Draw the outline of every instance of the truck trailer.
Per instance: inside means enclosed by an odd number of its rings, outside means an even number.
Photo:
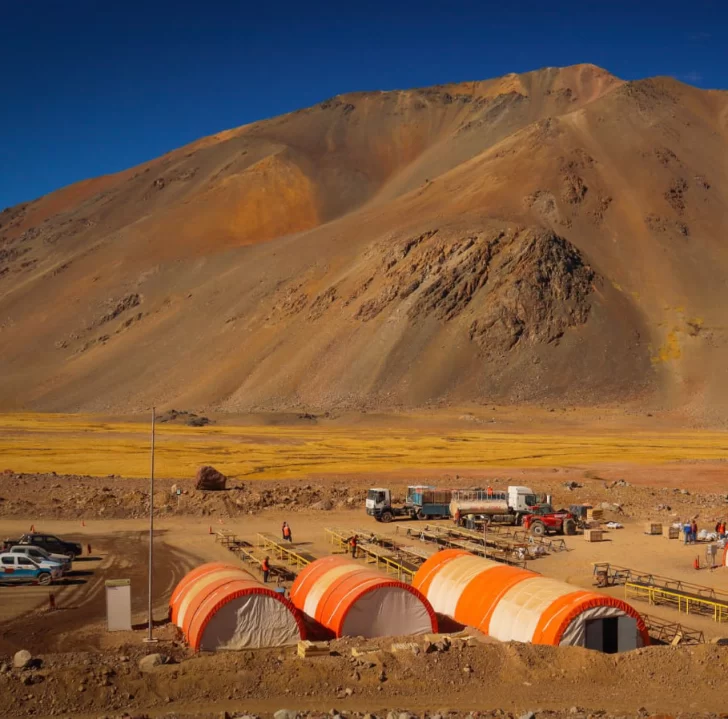
[[[387,523],[396,518],[421,519],[433,519],[446,518],[450,516],[449,509],[453,490],[443,490],[432,486],[416,485],[408,487],[406,499],[402,505],[396,505],[392,503],[391,492],[388,488],[373,488],[368,491],[366,502],[366,512],[377,520]]]

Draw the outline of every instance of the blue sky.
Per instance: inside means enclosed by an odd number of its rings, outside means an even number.
[[[701,87],[728,89],[728,2],[694,1],[614,0],[475,2],[307,2],[232,2],[228,0],[118,0],[113,4],[100,0],[0,0],[0,208],[28,200],[75,181],[127,168],[205,135],[312,104],[346,91],[402,88],[485,78],[544,67],[593,62],[626,79],[669,74]]]

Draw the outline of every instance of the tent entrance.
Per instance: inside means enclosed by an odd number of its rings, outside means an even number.
[[[586,648],[592,649],[610,654],[627,651],[637,648],[637,627],[635,618],[627,616],[618,616],[586,620]]]

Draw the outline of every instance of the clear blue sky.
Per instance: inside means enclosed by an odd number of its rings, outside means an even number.
[[[320,2],[194,0],[115,0],[0,0],[0,208],[31,199],[77,180],[123,169],[203,136],[319,102],[338,93],[359,90],[403,88],[485,78],[544,67],[593,62],[628,80],[665,73],[701,87],[728,88],[728,5],[727,1],[624,0],[530,0],[417,2]]]

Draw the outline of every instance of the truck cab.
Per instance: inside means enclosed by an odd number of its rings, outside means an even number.
[[[550,497],[534,493],[531,488],[523,486],[508,486],[508,504],[511,510],[517,513],[526,513],[531,511],[536,506],[546,503],[550,503]]]
[[[365,506],[367,515],[373,516],[380,521],[384,512],[391,511],[391,494],[389,489],[383,488],[372,488],[368,490]]]

